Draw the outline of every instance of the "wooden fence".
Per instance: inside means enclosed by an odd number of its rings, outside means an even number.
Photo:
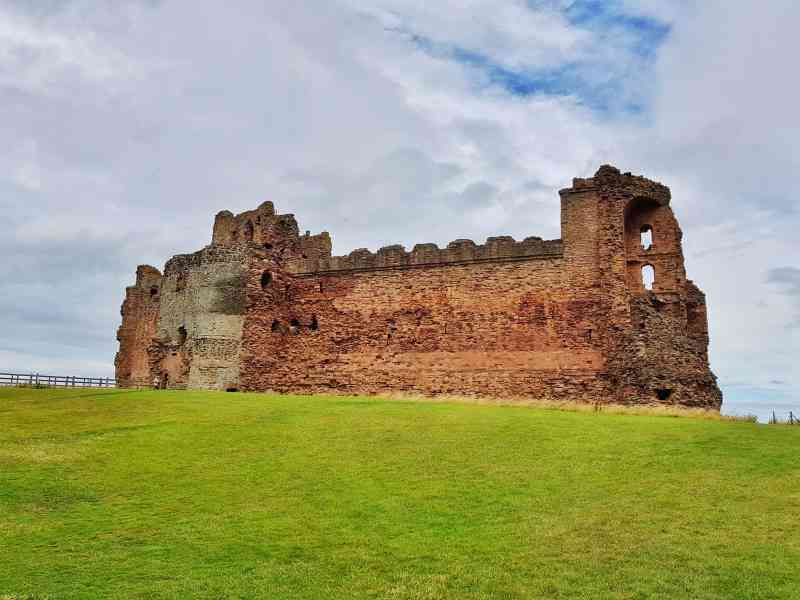
[[[779,424],[800,425],[800,415],[795,414],[791,410],[788,415],[788,419],[783,420],[773,411],[771,416],[769,420],[769,424]]]
[[[45,375],[37,373],[32,374],[0,373],[0,387],[13,387],[20,386],[43,387],[92,388],[113,388],[117,386],[115,378],[100,378],[73,376],[67,376]]]

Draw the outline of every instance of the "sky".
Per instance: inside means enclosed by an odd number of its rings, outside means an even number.
[[[501,235],[559,237],[559,189],[609,163],[670,185],[684,237],[687,273],[708,295],[712,368],[719,378],[728,412],[800,409],[800,216],[800,80],[795,76],[800,47],[800,4],[793,0],[324,0],[239,0],[234,4],[197,0],[0,0],[0,323],[0,371],[112,376],[119,308],[138,264],[161,266],[173,254],[195,251],[210,242],[213,215],[224,208],[238,213],[272,199],[279,212],[296,214],[302,230],[331,231],[336,254],[399,243],[405,245]]]

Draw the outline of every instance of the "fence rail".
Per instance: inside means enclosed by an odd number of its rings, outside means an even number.
[[[99,378],[75,376],[68,376],[46,375],[35,373],[20,374],[16,373],[0,373],[0,387],[30,386],[49,387],[100,388],[113,388],[117,386],[115,378]]]

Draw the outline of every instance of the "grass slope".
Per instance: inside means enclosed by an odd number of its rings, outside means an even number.
[[[576,413],[530,408],[399,402],[369,399],[177,392],[0,390],[0,597],[25,598],[386,598],[398,599],[479,598],[726,598],[800,598],[800,429],[687,418]]]

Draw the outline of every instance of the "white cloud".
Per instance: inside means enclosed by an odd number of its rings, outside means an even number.
[[[67,80],[71,85],[75,77],[96,85],[110,86],[117,81],[128,81],[141,78],[145,72],[143,66],[132,60],[117,48],[104,42],[91,30],[72,33],[63,33],[46,25],[7,9],[0,7],[0,85],[38,94],[59,93],[58,83]]]

